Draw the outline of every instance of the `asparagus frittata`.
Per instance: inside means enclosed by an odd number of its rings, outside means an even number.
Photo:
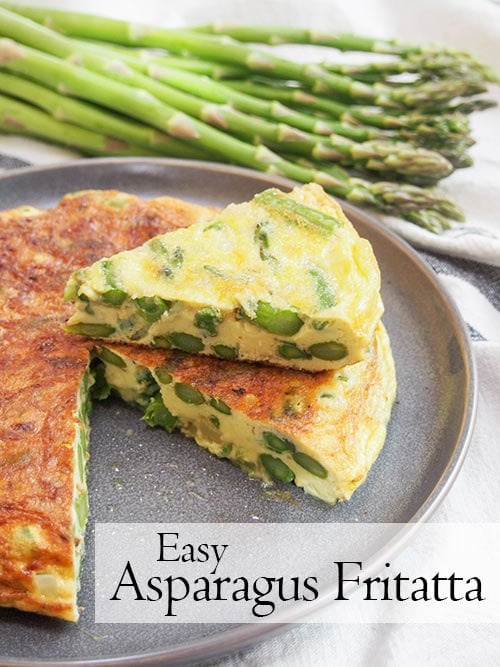
[[[395,370],[388,337],[383,324],[379,324],[366,359],[339,370],[312,374],[296,370],[216,359],[169,350],[162,351],[127,345],[98,345],[94,352],[103,365],[102,380],[126,401],[144,410],[147,423],[168,430],[179,429],[218,457],[229,459],[253,477],[267,481],[293,482],[307,493],[331,504],[348,499],[365,478],[383,445],[395,393]]]
[[[147,423],[169,429],[178,428],[218,456],[230,459],[254,476],[267,480],[294,481],[308,492],[330,502],[347,498],[365,477],[383,443],[395,389],[394,368],[387,336],[380,323],[366,358],[342,371],[312,373],[165,350],[97,341],[63,332],[70,306],[61,299],[69,270],[97,261],[98,257],[136,246],[157,235],[192,224],[209,224],[216,211],[166,197],[148,202],[117,191],[89,191],[66,196],[54,210],[42,211],[27,207],[0,214],[0,446],[2,477],[0,488],[0,605],[71,620],[78,619],[77,593],[87,511],[86,464],[89,435],[88,417],[91,391],[100,396],[111,388],[142,409]]]
[[[379,270],[370,244],[359,236],[336,202],[317,185],[311,184],[286,193],[273,189],[257,194],[250,203],[229,206],[210,223],[201,223],[156,237],[136,249],[105,258],[87,268],[76,270],[68,283],[66,297],[75,301],[76,311],[69,321],[68,331],[79,334],[213,355],[226,359],[254,361],[313,371],[337,368],[359,361],[365,357],[382,313]]]

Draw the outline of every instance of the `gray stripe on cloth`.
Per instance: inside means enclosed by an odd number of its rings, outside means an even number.
[[[15,169],[30,166],[31,164],[30,162],[8,155],[0,154],[0,169],[4,170]]]
[[[419,255],[438,273],[452,275],[459,277],[473,285],[485,295],[496,309],[500,311],[500,268],[490,265],[476,262],[459,258],[450,258],[446,256],[438,255],[424,251],[420,251]]]

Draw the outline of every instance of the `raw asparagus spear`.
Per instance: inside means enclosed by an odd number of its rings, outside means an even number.
[[[210,153],[200,150],[157,130],[132,121],[122,116],[103,110],[96,106],[59,94],[32,81],[0,71],[0,90],[11,97],[31,103],[53,116],[54,120],[89,130],[94,133],[99,132],[108,136],[110,146],[113,141],[118,145],[117,139],[132,145],[130,154],[167,155],[171,157],[181,157],[189,159],[210,159]],[[30,114],[29,130],[35,131],[36,127],[35,120],[37,116]],[[86,147],[83,142],[80,147],[83,151]],[[151,150],[142,152],[139,147]]]
[[[128,114],[170,134],[181,138],[193,145],[216,151],[222,155],[224,150],[231,160],[271,173],[288,177],[303,183],[316,182],[324,186],[330,193],[349,198],[356,189],[356,183],[342,182],[324,171],[313,169],[285,160],[265,147],[249,145],[175,110],[143,91],[120,83],[40,52],[7,39],[0,39],[0,63],[2,68],[36,79],[51,87],[62,86],[65,92],[71,91],[81,97],[118,111],[127,108]],[[414,217],[415,203],[410,196],[408,201],[400,200],[397,205],[402,209],[395,208],[403,217],[408,209]],[[429,199],[431,209],[451,208],[451,202],[444,196],[437,201],[434,196]],[[424,200],[426,191],[418,189]],[[377,206],[376,200],[371,204]]]
[[[318,171],[313,171],[283,160],[279,156],[263,146],[252,146],[206,124],[198,121],[160,101],[144,90],[125,85],[104,76],[17,43],[8,39],[0,39],[0,68],[29,77],[67,94],[71,94],[121,112],[126,109],[129,116],[148,123],[152,126],[173,136],[182,139],[191,145],[204,148],[241,164],[272,173],[280,174],[302,182],[315,181],[327,185],[332,179]]]
[[[467,52],[442,46],[413,44],[393,39],[380,39],[348,33],[336,33],[298,28],[287,26],[243,26],[220,23],[213,24],[197,27],[196,30],[205,34],[227,36],[242,42],[264,43],[273,45],[289,43],[317,45],[331,47],[341,51],[357,51],[401,56],[417,63],[424,61],[435,67],[444,59],[448,67],[452,67],[458,72],[464,67],[473,71],[484,80],[498,83],[498,76],[487,63]]]
[[[382,84],[370,86],[351,78],[328,71],[317,64],[301,64],[240,43],[190,30],[139,27],[126,21],[61,10],[38,9],[14,5],[9,5],[24,15],[49,24],[59,31],[72,36],[115,42],[126,45],[164,48],[175,54],[181,54],[187,51],[196,56],[223,63],[243,67],[250,72],[263,72],[268,76],[295,80],[303,83],[315,92],[329,92],[348,102],[371,104],[391,108],[400,108],[434,104],[437,98],[443,101],[453,100],[457,95],[474,94],[483,90],[480,83],[457,80],[443,80],[439,82],[424,82],[418,89],[410,86],[388,87]]]
[[[57,120],[36,108],[4,95],[0,94],[0,129],[5,132],[26,135],[49,140],[67,146],[75,148],[89,155],[142,156],[159,156],[156,151],[142,147],[136,146],[115,138],[107,136]]]
[[[256,145],[260,143],[277,150],[283,149],[320,160],[333,160],[342,164],[357,166],[380,172],[388,171],[418,183],[431,183],[451,173],[452,167],[448,161],[436,152],[423,149],[415,149],[409,144],[380,141],[358,144],[347,138],[332,134],[325,141],[310,133],[302,132],[285,123],[278,123],[242,113],[225,104],[214,104],[164,83],[171,77],[178,81],[176,71],[160,73],[161,83],[131,69],[110,57],[106,51],[96,51],[91,47],[86,48],[45,28],[14,14],[0,9],[0,18],[4,18],[0,31],[13,37],[32,47],[41,49],[45,52],[77,62],[84,67],[125,84],[150,93],[160,100],[191,116],[227,131]],[[191,90],[197,90],[197,81],[191,82]]]

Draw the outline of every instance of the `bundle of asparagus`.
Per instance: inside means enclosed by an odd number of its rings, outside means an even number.
[[[426,47],[349,35],[331,35],[284,27],[203,26],[188,30],[147,28],[108,18],[1,2],[0,13],[0,129],[70,145],[89,155],[158,155],[231,162],[302,182],[318,182],[328,191],[355,204],[398,215],[436,233],[463,219],[460,209],[435,185],[457,168],[471,165],[467,150],[473,144],[467,115],[492,105],[482,94],[496,77],[487,66],[469,54],[436,47]],[[332,61],[303,64],[277,56],[268,46],[256,48],[255,44],[273,45],[284,43],[318,44],[332,48]],[[338,50],[390,54],[390,60],[351,65],[333,61]]]

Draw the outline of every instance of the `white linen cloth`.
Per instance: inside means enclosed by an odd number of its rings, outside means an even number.
[[[471,150],[476,166],[455,172],[442,186],[464,209],[467,219],[462,231],[475,233],[433,235],[402,220],[386,218],[387,223],[418,248],[448,255],[448,260],[424,252],[423,256],[438,271],[444,287],[454,298],[471,330],[479,380],[479,400],[476,426],[468,456],[454,486],[435,515],[436,521],[461,522],[500,522],[500,410],[500,315],[497,309],[500,298],[500,272],[492,266],[500,266],[500,109],[496,108],[474,115],[473,124],[477,145]],[[414,0],[410,3],[394,0],[306,0],[184,0],[180,3],[143,0],[139,3],[125,0],[102,3],[98,0],[33,0],[29,3],[105,14],[156,25],[175,26],[221,21],[286,24],[314,27],[338,32],[349,31],[381,37],[392,37],[415,42],[436,42],[471,51],[487,60],[493,66],[500,68],[500,6],[488,0]],[[246,666],[295,667],[338,665],[361,667],[428,665],[434,667],[479,665],[486,667],[500,664],[499,625],[374,625],[349,626],[317,625],[299,626],[243,652],[211,663],[226,667]],[[46,164],[77,158],[77,153],[32,140],[0,135],[0,170],[28,164]],[[294,47],[294,56],[311,57],[307,47]],[[491,96],[500,101],[500,87],[492,87]]]

